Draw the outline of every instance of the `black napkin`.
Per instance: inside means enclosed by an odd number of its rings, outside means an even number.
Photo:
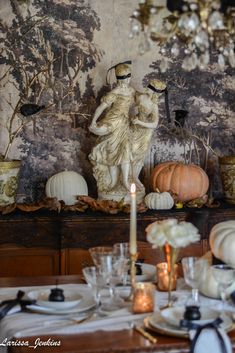
[[[2,301],[0,304],[1,309],[0,310],[0,320],[6,316],[7,314],[14,306],[19,305],[20,305],[22,311],[26,306],[31,304],[35,304],[36,302],[36,300],[27,300],[22,299],[26,293],[20,290],[19,290],[15,299],[11,299]]]

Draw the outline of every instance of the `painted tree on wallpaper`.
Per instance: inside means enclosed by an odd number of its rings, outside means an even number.
[[[204,71],[195,70],[191,72],[184,71],[181,67],[182,57],[175,59],[166,51],[162,60],[166,60],[166,66],[164,72],[160,72],[161,60],[156,61],[150,66],[153,71],[147,75],[144,80],[145,84],[149,79],[157,76],[168,83],[172,122],[170,127],[163,118],[161,121],[161,125],[155,134],[155,139],[153,142],[148,163],[154,165],[162,161],[169,160],[181,160],[187,163],[195,163],[203,167],[209,175],[212,186],[218,197],[221,190],[218,168],[218,156],[235,154],[235,104],[234,100],[235,86],[234,70],[228,68],[223,72],[214,64]],[[188,113],[186,117],[184,126],[180,127],[175,120],[175,110],[187,110]]]
[[[89,170],[86,160],[87,151],[84,146],[89,148],[89,144],[84,143],[87,129],[86,122],[91,112],[91,104],[94,100],[93,87],[88,78],[85,92],[82,96],[79,86],[80,73],[85,72],[92,68],[101,56],[101,52],[92,42],[94,31],[100,29],[99,19],[95,12],[83,1],[79,3],[75,1],[64,2],[53,0],[44,1],[34,0],[31,5],[26,8],[16,1],[10,0],[10,8],[14,15],[11,26],[7,26],[3,20],[0,25],[3,35],[1,39],[2,47],[2,57],[0,64],[5,65],[5,71],[1,79],[2,86],[8,93],[4,98],[8,116],[4,116],[6,120],[16,116],[16,129],[20,119],[25,119],[19,113],[20,106],[24,103],[34,103],[46,106],[33,120],[33,125],[26,125],[21,136],[23,143],[21,143],[20,148],[24,155],[21,179],[21,192],[29,197],[24,201],[32,201],[41,197],[43,192],[46,179],[53,173],[66,169],[72,169],[80,172],[83,168]],[[86,96],[86,105],[80,102]]]

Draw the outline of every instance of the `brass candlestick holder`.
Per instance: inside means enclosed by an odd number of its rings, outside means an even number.
[[[127,299],[127,301],[133,301],[134,292],[134,288],[136,283],[136,266],[135,266],[137,258],[138,258],[138,253],[134,254],[130,254],[130,274],[131,290],[130,294]]]

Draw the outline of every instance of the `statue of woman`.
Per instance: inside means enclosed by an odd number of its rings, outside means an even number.
[[[149,83],[146,93],[138,94],[136,96],[136,101],[138,113],[137,112],[137,117],[132,120],[132,134],[131,138],[132,142],[132,160],[131,164],[132,168],[132,179],[139,189],[145,188],[139,179],[139,175],[141,170],[143,166],[145,157],[150,145],[150,143],[154,129],[158,126],[159,119],[158,108],[158,100],[160,95],[165,92],[166,88],[166,84],[161,81],[156,79],[152,79]]]
[[[97,186],[99,195],[109,192],[118,192],[124,188],[125,192],[129,191],[130,187],[128,178],[129,176],[131,157],[130,136],[130,125],[129,112],[130,108],[134,103],[135,90],[130,86],[131,72],[130,65],[122,63],[115,66],[115,73],[117,81],[117,86],[110,92],[101,99],[101,103],[97,108],[94,114],[91,124],[89,128],[91,132],[99,136],[96,144],[90,153],[89,158],[93,166],[93,172],[94,176],[97,181]]]

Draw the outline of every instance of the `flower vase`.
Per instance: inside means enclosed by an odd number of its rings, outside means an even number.
[[[177,277],[178,273],[177,272],[178,267],[176,263],[177,258],[179,251],[179,249],[178,248],[174,248],[167,243],[164,246],[164,251],[167,263],[168,279],[168,302],[167,307],[171,307],[173,305],[172,294],[172,290],[175,290],[176,286]]]

